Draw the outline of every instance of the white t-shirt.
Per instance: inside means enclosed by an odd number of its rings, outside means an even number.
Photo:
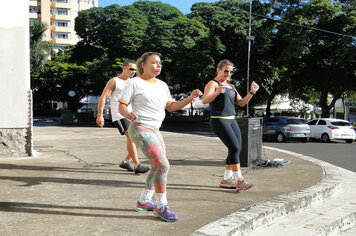
[[[123,90],[120,96],[118,101],[125,104],[131,104],[133,112],[138,115],[138,119],[134,121],[147,127],[154,128],[160,128],[162,122],[165,116],[165,110],[167,103],[173,102],[169,89],[166,83],[156,78],[155,82],[151,83],[139,77],[134,77],[128,81],[124,86]]]
[[[124,80],[117,77],[112,78],[115,80],[115,89],[110,96],[110,105],[111,111],[112,121],[116,121],[124,118],[119,112],[118,106],[119,106],[118,98],[122,91],[125,84],[129,79],[128,80]],[[131,106],[128,106],[129,111],[131,111]]]

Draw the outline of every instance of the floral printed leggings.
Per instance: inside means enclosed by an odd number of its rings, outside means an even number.
[[[143,126],[137,123],[131,122],[128,131],[129,135],[131,139],[140,149],[149,160],[151,165],[151,170],[146,179],[145,188],[151,190],[155,187],[157,192],[166,193],[166,188],[167,176],[169,169],[170,165],[166,156],[165,145],[162,137],[158,129],[151,129]]]

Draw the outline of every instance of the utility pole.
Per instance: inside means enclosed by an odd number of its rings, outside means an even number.
[[[250,59],[251,45],[251,41],[252,41],[256,38],[253,36],[251,36],[251,23],[252,5],[252,0],[250,0],[250,4],[249,19],[249,34],[246,38],[248,41],[248,54],[247,71],[247,90],[246,94],[250,93],[249,92],[250,86],[249,78],[250,66]],[[246,116],[248,117],[250,116],[249,111],[249,103],[246,104],[247,108],[247,112]]]

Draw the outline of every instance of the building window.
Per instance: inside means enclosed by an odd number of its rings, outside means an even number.
[[[58,21],[60,22],[57,22],[57,26],[60,27],[69,27],[69,22],[62,21]]]
[[[29,10],[30,13],[40,13],[39,9],[36,7],[30,7]]]
[[[57,11],[57,15],[69,15],[69,10],[65,9],[58,9]]]
[[[69,3],[69,0],[56,0],[57,3]]]
[[[70,34],[60,33],[58,35],[57,33],[57,38],[60,39],[69,39],[70,38],[69,35]]]

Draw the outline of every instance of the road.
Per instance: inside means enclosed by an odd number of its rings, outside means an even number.
[[[349,144],[343,141],[337,141],[329,143],[325,143],[314,141],[303,143],[295,141],[291,141],[286,143],[281,143],[266,141],[264,141],[263,144],[265,146],[277,148],[294,152],[313,157],[318,159],[354,172],[356,172],[356,142]],[[271,157],[271,159],[277,158],[279,157]]]

